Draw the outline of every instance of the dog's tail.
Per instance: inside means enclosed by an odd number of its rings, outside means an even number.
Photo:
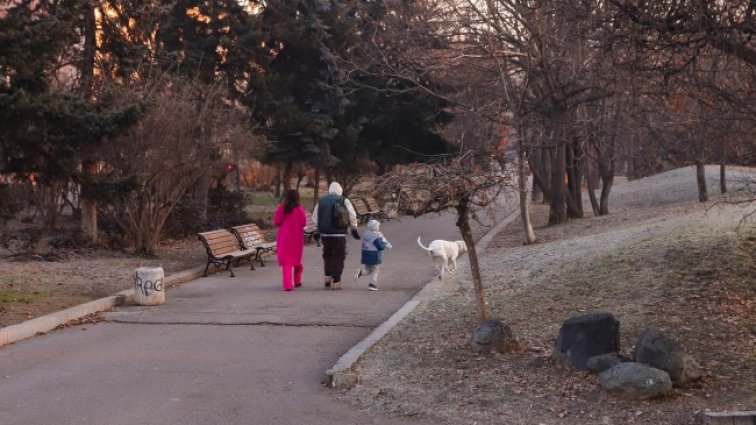
[[[423,249],[427,251],[430,251],[430,248],[428,247],[423,246],[421,242],[421,236],[418,236],[417,241],[418,245]]]

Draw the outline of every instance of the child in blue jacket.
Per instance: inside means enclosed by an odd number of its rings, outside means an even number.
[[[374,291],[378,291],[377,283],[379,271],[379,265],[382,261],[381,252],[392,248],[391,244],[380,231],[380,222],[373,219],[367,222],[367,229],[362,236],[362,243],[361,266],[355,276],[355,281],[365,275],[370,275],[370,281],[368,285],[368,289]]]

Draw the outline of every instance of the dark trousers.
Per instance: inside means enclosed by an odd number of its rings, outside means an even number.
[[[333,282],[340,282],[344,267],[344,263],[346,256],[346,237],[335,237],[323,236],[321,238],[323,247],[322,252],[322,256],[324,263],[324,274],[333,278]]]

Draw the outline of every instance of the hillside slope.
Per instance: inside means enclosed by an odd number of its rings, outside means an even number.
[[[522,247],[522,233],[519,221],[508,226],[481,257],[481,268],[492,315],[510,325],[521,345],[519,352],[482,358],[469,352],[468,341],[477,320],[471,280],[466,268],[445,284],[448,290],[431,303],[420,308],[371,350],[357,365],[362,384],[342,396],[366,409],[414,415],[447,424],[691,424],[700,410],[742,410],[756,407],[756,224],[742,220],[756,205],[703,205],[698,203],[694,169],[685,168],[618,185],[611,196],[611,215],[574,220],[562,226],[546,227],[548,208],[539,204],[532,208],[539,244]],[[550,356],[560,324],[567,318],[597,311],[611,312],[621,321],[621,352],[630,354],[636,339],[646,327],[653,326],[675,339],[706,368],[704,380],[686,388],[676,390],[667,398],[642,402],[623,401],[601,391],[594,375],[559,367]],[[730,190],[735,191],[737,176],[756,177],[756,169],[730,170]],[[717,167],[707,169],[711,198],[718,194]]]

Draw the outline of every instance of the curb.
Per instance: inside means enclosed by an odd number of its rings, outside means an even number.
[[[364,353],[380,340],[418,306],[434,297],[436,293],[441,291],[444,285],[443,281],[433,279],[428,283],[396,312],[376,328],[365,338],[359,342],[337,360],[336,364],[325,372],[321,380],[322,385],[330,388],[343,389],[353,388],[359,382],[359,377],[354,370],[354,366]],[[476,244],[476,249],[479,254],[483,253],[496,235],[505,227],[520,216],[519,207],[514,210],[487,232]]]
[[[725,412],[704,412],[701,417],[703,425],[749,425],[756,424],[756,411],[727,411]]]
[[[51,331],[59,326],[95,313],[109,310],[117,306],[133,303],[134,299],[134,289],[129,289],[118,292],[114,295],[98,299],[60,311],[52,313],[17,324],[5,327],[0,329],[0,347],[28,338]],[[165,279],[165,288],[170,288],[195,279],[203,275],[204,267],[199,267],[172,274]]]

